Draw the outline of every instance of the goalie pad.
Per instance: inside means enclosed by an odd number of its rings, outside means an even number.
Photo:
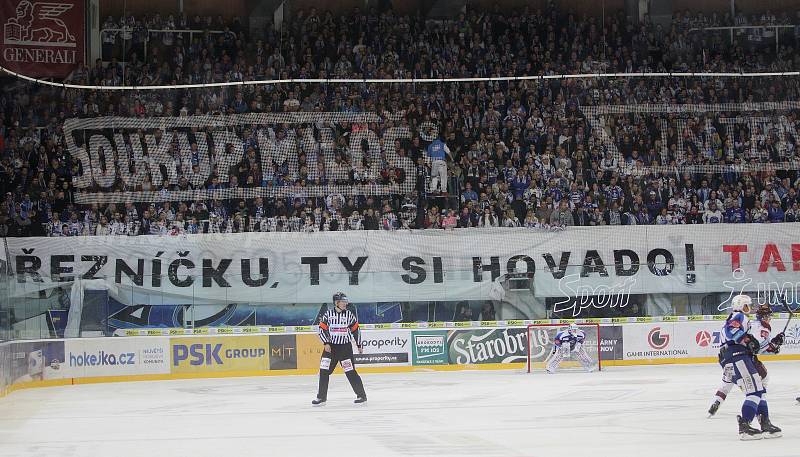
[[[577,356],[580,361],[587,370],[593,369],[594,363],[586,351],[582,347],[578,347],[576,350]]]
[[[559,364],[560,364],[564,357],[565,352],[569,354],[569,347],[554,347],[551,353],[546,360],[545,363],[546,370],[551,373],[555,372]],[[566,349],[566,351],[563,350]]]

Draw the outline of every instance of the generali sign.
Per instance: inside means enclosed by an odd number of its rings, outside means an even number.
[[[41,2],[29,0],[7,0],[0,3],[0,17],[2,22],[3,32],[0,54],[3,67],[32,77],[48,77],[63,78],[84,62],[85,10],[85,0],[67,0],[48,2]]]

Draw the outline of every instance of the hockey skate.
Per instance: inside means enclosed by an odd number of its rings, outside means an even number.
[[[777,438],[782,436],[782,430],[771,423],[768,416],[764,415],[760,415],[759,418],[760,426],[763,437],[767,439],[773,438]]]
[[[708,411],[708,418],[710,418],[714,416],[718,410],[721,404],[720,400],[715,400],[713,404],[711,406]]]
[[[758,440],[763,438],[762,433],[760,430],[754,428],[746,421],[740,416],[736,416],[739,424],[739,434],[741,440]]]
[[[323,406],[326,404],[326,400],[325,399],[321,399],[317,398],[313,400],[311,402],[313,406]]]
[[[360,396],[362,397],[357,397],[354,401],[355,404],[361,404],[366,403],[367,399],[366,396]]]

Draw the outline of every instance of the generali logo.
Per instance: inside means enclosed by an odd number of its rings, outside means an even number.
[[[664,331],[663,333],[660,327],[655,327],[648,333],[648,343],[653,349],[660,350],[664,348],[669,345],[670,339],[670,335]]]
[[[4,26],[4,44],[21,45],[53,46],[68,47],[77,47],[76,39],[60,16],[74,7],[75,5],[71,3],[41,2],[33,2],[21,0],[15,10],[16,16],[7,20]]]

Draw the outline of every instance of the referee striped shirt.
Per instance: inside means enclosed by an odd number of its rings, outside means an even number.
[[[330,344],[349,344],[352,335],[358,347],[362,345],[358,321],[355,315],[349,309],[339,312],[335,308],[327,310],[320,320],[319,327],[319,336],[323,343]]]

